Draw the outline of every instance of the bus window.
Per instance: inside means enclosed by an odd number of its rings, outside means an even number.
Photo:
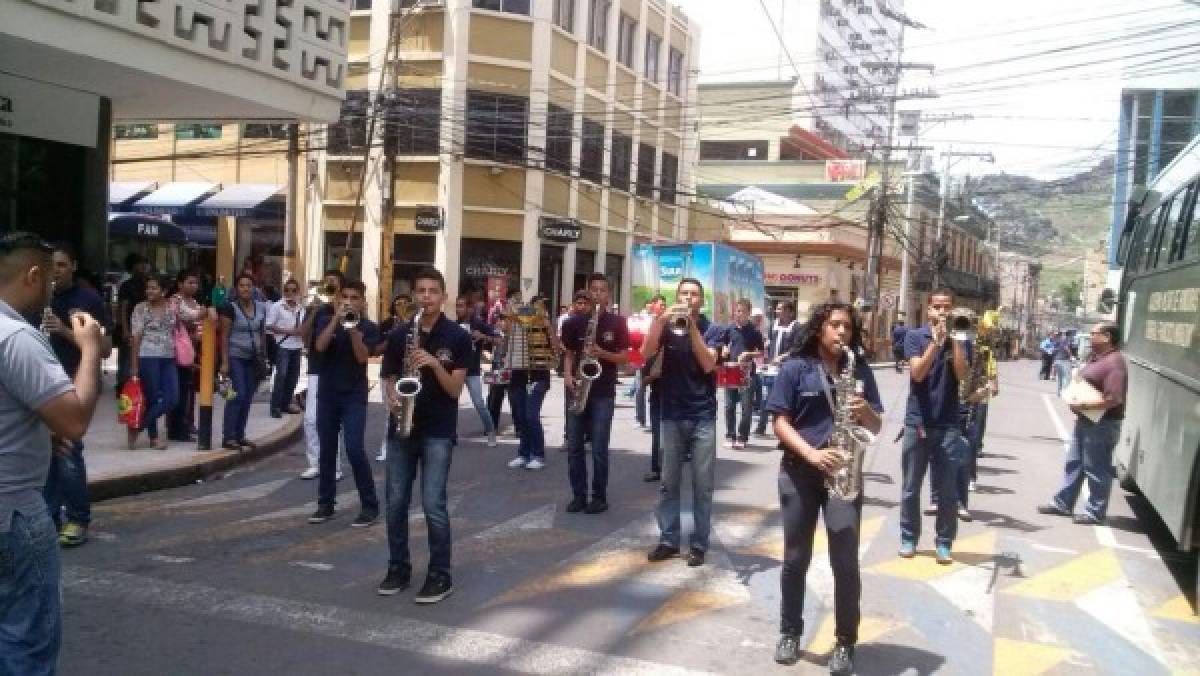
[[[1180,220],[1180,216],[1184,206],[1190,196],[1181,193],[1173,199],[1169,210],[1165,210],[1163,223],[1159,226],[1157,245],[1152,252],[1153,260],[1147,263],[1153,267],[1159,267],[1168,263],[1172,245],[1175,238],[1175,232]]]
[[[1180,246],[1181,254],[1179,259],[1192,262],[1200,261],[1200,204],[1193,206],[1190,222],[1190,225],[1182,234]]]
[[[1162,205],[1149,213],[1144,213],[1138,216],[1133,235],[1129,246],[1127,259],[1125,265],[1128,272],[1135,272],[1144,268],[1147,248],[1147,241],[1151,240],[1162,209]]]

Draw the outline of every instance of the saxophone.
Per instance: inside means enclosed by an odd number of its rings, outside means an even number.
[[[569,404],[568,413],[580,416],[586,408],[592,382],[602,374],[602,366],[596,358],[582,354],[575,370],[576,385],[574,394]],[[594,306],[589,322],[584,345],[584,353],[589,348],[594,346],[599,317],[599,308]]]
[[[394,391],[399,403],[398,410],[395,415],[396,425],[394,432],[397,438],[406,439],[411,436],[413,425],[413,414],[415,407],[415,401],[422,388],[419,370],[413,363],[413,353],[420,348],[420,324],[424,309],[417,311],[413,319],[406,345],[401,374],[394,384]]]
[[[844,501],[854,501],[860,496],[862,483],[862,467],[866,452],[875,437],[870,431],[852,421],[852,414],[847,403],[852,395],[861,394],[863,384],[854,377],[856,360],[853,350],[847,346],[842,346],[847,361],[845,369],[833,384],[836,395],[835,425],[829,448],[839,454],[841,461],[840,466],[826,477],[825,484],[831,496]]]

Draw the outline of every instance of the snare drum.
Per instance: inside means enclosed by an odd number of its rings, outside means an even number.
[[[747,386],[746,372],[737,361],[730,361],[717,365],[717,379],[716,384],[718,388],[729,389],[739,389]]]

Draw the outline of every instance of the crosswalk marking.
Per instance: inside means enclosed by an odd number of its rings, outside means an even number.
[[[998,676],[1010,676],[1014,674],[1025,676],[1034,676],[1050,671],[1072,656],[1071,650],[1052,645],[1028,642],[996,637],[993,649],[993,675]]]
[[[1109,584],[1123,575],[1119,563],[1111,549],[1102,549],[1075,558],[1014,585],[1005,591],[1012,594],[1058,601],[1071,601],[1099,587]]]
[[[659,627],[691,620],[703,614],[735,605],[744,601],[744,598],[721,593],[699,590],[684,589],[674,594],[653,612],[645,617],[631,632],[635,634]]]
[[[953,550],[954,563],[947,565],[938,564],[931,552],[919,551],[917,556],[911,559],[893,558],[869,568],[870,571],[894,577],[920,581],[928,581],[959,571],[965,566],[980,566],[993,559],[995,546],[995,533],[990,529],[979,534],[961,539],[955,543]]]
[[[533,530],[545,530],[553,527],[557,506],[551,503],[522,514],[471,536],[473,540],[486,541],[516,537]]]
[[[237,489],[221,492],[170,504],[166,507],[175,508],[184,508],[208,506],[260,499],[270,495],[291,481],[291,479],[279,479],[260,483],[254,484]]]
[[[870,616],[862,616],[858,629],[858,644],[871,643],[904,625],[890,618]],[[805,649],[809,653],[816,655],[825,655],[831,652],[835,643],[836,617],[830,612],[825,617]]]
[[[1152,657],[1160,663],[1164,662],[1161,651],[1147,621],[1129,581],[1122,575],[1110,583],[1096,588],[1074,600],[1077,606],[1109,628],[1116,634]]]
[[[1181,594],[1167,601],[1156,608],[1151,612],[1154,617],[1193,624],[1200,624],[1200,618],[1193,612],[1192,607],[1185,596]]]

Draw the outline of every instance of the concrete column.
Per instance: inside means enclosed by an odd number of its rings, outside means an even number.
[[[362,234],[362,254],[361,269],[357,273],[366,287],[366,304],[368,318],[379,305],[380,278],[385,272],[390,275],[390,270],[383,270],[384,260],[382,246],[383,234],[392,219],[392,213],[384,213],[383,202],[389,176],[382,146],[385,124],[383,111],[376,109],[376,94],[391,88],[390,73],[384,73],[385,65],[391,54],[389,42],[392,2],[376,2],[372,9],[369,38],[370,53],[368,79],[369,114],[376,117],[374,136],[367,139],[370,148],[364,168],[366,176],[363,186],[362,203],[358,229]],[[352,278],[355,271],[347,271]],[[367,126],[369,132],[371,123],[368,119]],[[384,81],[385,74],[389,81]]]
[[[325,151],[320,151],[306,159],[303,170],[306,214],[304,226],[304,284],[302,288],[306,290],[309,282],[319,282],[324,269],[324,196],[327,177],[327,155]],[[324,147],[323,141],[318,136],[318,147]]]
[[[532,3],[533,19],[529,106],[528,143],[529,147],[546,148],[548,96],[549,89],[552,85],[549,76],[553,29],[552,2]],[[545,192],[545,172],[529,168],[526,172],[526,189],[522,244],[521,250],[520,287],[523,299],[528,300],[539,288],[540,261],[540,240],[538,232]]]
[[[442,115],[440,134],[441,143],[438,202],[445,215],[445,225],[436,238],[434,265],[446,278],[448,303],[452,303],[459,290],[461,240],[462,236],[465,125],[456,121],[462,119],[455,111],[466,111],[468,56],[468,36],[471,0],[446,0],[443,42]]]

